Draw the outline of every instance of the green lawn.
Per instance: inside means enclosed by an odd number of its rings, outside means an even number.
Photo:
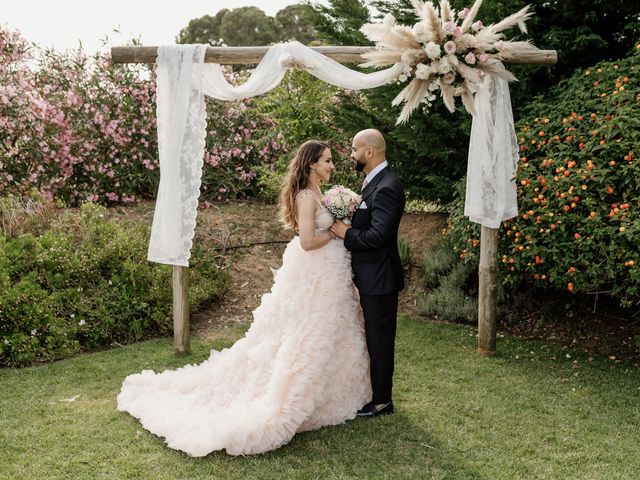
[[[395,392],[396,414],[382,418],[354,420],[346,424],[296,436],[290,444],[266,455],[233,458],[219,452],[198,460],[164,447],[162,440],[148,433],[131,417],[115,410],[115,399],[124,376],[146,368],[161,369],[202,361],[210,348],[227,346],[242,334],[242,329],[222,331],[214,344],[195,337],[192,354],[186,358],[173,357],[171,339],[150,341],[99,353],[89,354],[39,367],[0,371],[0,479],[200,479],[229,478],[290,479],[400,478],[493,479],[636,479],[640,471],[640,371],[602,359],[589,360],[586,355],[534,342],[510,338],[498,339],[499,356],[486,359],[475,354],[475,332],[471,328],[403,318],[398,329]]]

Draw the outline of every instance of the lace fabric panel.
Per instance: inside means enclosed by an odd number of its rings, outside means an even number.
[[[496,76],[487,75],[475,96],[474,105],[476,114],[473,118],[469,148],[465,204],[464,215],[474,222],[490,228],[498,228],[501,222],[518,215],[515,175],[519,156],[519,151],[512,112],[508,82]]]
[[[188,266],[195,226],[206,135],[206,117],[204,98],[202,91],[202,68],[207,45],[174,45],[159,47],[157,62],[157,119],[159,154],[161,175],[148,252],[148,260],[173,265]]]

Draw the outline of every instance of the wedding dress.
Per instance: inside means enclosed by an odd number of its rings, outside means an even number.
[[[117,400],[118,410],[127,412],[139,419],[145,429],[164,438],[168,446],[194,457],[204,456],[213,451],[225,449],[231,455],[258,454],[277,448],[289,442],[296,433],[339,424],[355,417],[357,410],[371,399],[371,389],[362,315],[352,281],[350,255],[339,238],[316,250],[303,251],[298,236],[286,246],[281,267],[276,273],[271,291],[263,296],[260,305],[253,313],[253,322],[243,338],[227,349],[215,351],[203,363],[157,373],[147,370],[126,377]],[[315,220],[317,233],[326,231],[333,222],[331,215],[321,205]]]

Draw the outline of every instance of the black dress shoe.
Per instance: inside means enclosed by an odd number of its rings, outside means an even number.
[[[376,405],[372,405],[371,408],[371,415],[373,416],[377,416],[385,414],[394,414],[394,409],[393,404],[394,403],[390,402],[388,403],[383,405],[379,407]]]
[[[361,409],[357,411],[357,416],[360,417],[366,417],[373,416],[372,409],[373,406],[373,402],[368,402],[368,403],[364,405]]]

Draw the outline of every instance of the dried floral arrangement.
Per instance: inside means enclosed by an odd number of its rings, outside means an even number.
[[[538,50],[529,41],[505,41],[504,31],[517,25],[522,33],[527,33],[525,21],[532,15],[527,6],[497,23],[487,26],[475,18],[483,0],[476,0],[472,7],[456,12],[447,0],[442,0],[437,9],[431,1],[411,0],[419,21],[413,27],[396,24],[396,19],[389,13],[381,23],[362,25],[361,32],[376,45],[376,49],[363,55],[367,61],[360,66],[369,67],[384,67],[401,63],[403,72],[396,80],[400,82],[409,82],[393,101],[394,106],[405,102],[397,123],[405,123],[413,111],[422,105],[429,109],[439,89],[445,105],[451,113],[455,111],[455,97],[459,97],[468,112],[474,114],[473,97],[485,75],[492,74],[509,81],[517,79],[503,67],[502,60],[509,61],[529,52]]]

